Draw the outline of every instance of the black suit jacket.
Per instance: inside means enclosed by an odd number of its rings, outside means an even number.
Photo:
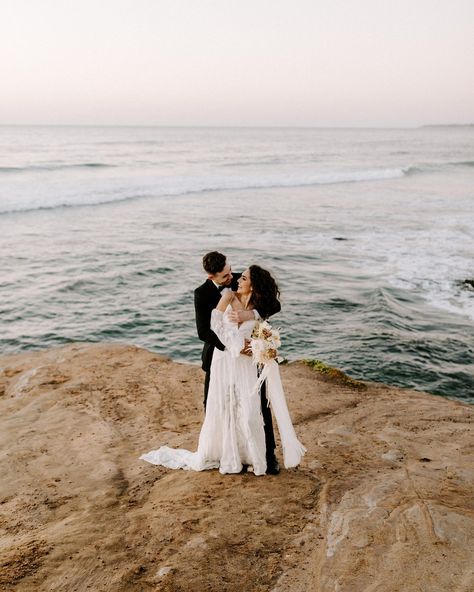
[[[221,293],[211,280],[207,279],[202,285],[195,289],[194,294],[194,298],[196,325],[199,338],[204,344],[202,354],[202,367],[207,373],[210,369],[213,352],[215,347],[223,351],[225,347],[214,332],[210,328],[211,315],[212,311],[217,305],[221,297]],[[237,288],[237,281],[242,274],[234,274],[230,288],[235,291]]]

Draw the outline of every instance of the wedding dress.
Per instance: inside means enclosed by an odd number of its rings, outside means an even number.
[[[213,309],[211,317],[211,328],[227,348],[223,351],[214,349],[206,412],[196,452],[164,446],[141,456],[141,460],[174,469],[182,469],[199,471],[218,468],[221,473],[240,473],[244,464],[248,465],[255,475],[263,475],[266,471],[266,454],[264,424],[262,415],[257,368],[251,357],[240,354],[246,339],[250,339],[255,324],[254,320],[245,321],[239,326],[229,320],[228,315],[231,309],[230,305],[224,313]],[[297,466],[306,450],[297,439],[288,411],[282,387],[277,363],[273,362],[265,366],[264,375],[267,381],[267,396],[270,400],[280,433],[284,456],[284,463],[287,468]]]

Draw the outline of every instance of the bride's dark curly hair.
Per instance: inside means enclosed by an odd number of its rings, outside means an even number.
[[[281,310],[281,306],[279,300],[280,293],[276,282],[269,272],[257,265],[251,265],[249,268],[252,291],[250,302],[264,320]]]

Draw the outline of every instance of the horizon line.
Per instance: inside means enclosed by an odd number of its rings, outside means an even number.
[[[439,123],[406,125],[326,125],[233,125],[226,124],[222,125],[211,124],[207,125],[163,124],[132,124],[126,123],[122,124],[64,123],[0,123],[0,127],[62,127],[66,128],[70,127],[93,128],[137,128],[196,129],[329,129],[414,129],[438,127],[474,127],[474,123]]]

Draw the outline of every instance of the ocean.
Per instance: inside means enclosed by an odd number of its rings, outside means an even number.
[[[282,332],[281,355],[290,360],[315,358],[342,369],[353,377],[422,390],[474,403],[474,289],[464,282],[474,278],[474,126],[449,126],[402,129],[179,128],[141,127],[5,127],[0,127],[0,352],[4,355],[76,342],[129,342],[181,361],[199,363],[201,347],[194,325],[193,290],[206,278],[200,264],[204,252],[222,250],[236,272],[255,262],[273,272],[281,289],[282,312],[271,320]]]

